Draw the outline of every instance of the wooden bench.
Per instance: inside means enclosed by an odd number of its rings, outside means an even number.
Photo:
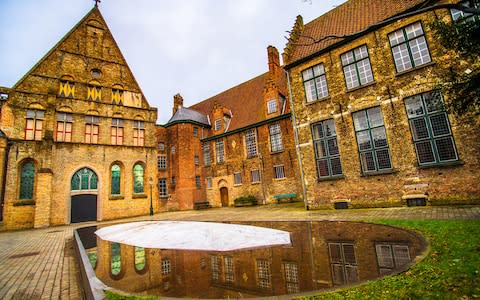
[[[295,193],[286,193],[288,194],[284,194],[274,195],[273,198],[278,201],[276,202],[279,203],[283,200],[287,199],[289,202],[293,202],[296,200],[294,200],[297,196],[297,194]]]
[[[211,206],[208,201],[204,201],[202,202],[194,202],[194,208],[195,210],[211,208]]]

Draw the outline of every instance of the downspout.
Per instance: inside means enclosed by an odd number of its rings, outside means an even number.
[[[1,186],[1,190],[0,209],[0,222],[4,221],[3,220],[4,205],[5,201],[4,202],[6,190],[6,183],[8,166],[9,154],[11,147],[14,143],[7,140],[7,145],[5,150],[5,154],[3,164],[3,174]]]
[[[297,124],[293,101],[293,96],[292,92],[289,72],[282,68],[286,75],[289,94],[289,99],[293,126],[295,146],[300,173],[302,186],[302,193],[305,209],[309,210],[306,187],[304,178],[303,165],[301,156],[300,149]]]

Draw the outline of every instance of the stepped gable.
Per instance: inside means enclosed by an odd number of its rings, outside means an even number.
[[[228,109],[232,112],[231,117],[231,122],[228,131],[230,131],[244,127],[264,120],[264,89],[269,76],[268,72],[261,75],[236,86],[192,106],[190,108],[202,113],[206,115],[210,115],[216,103]]]
[[[284,51],[284,58],[285,64],[289,64],[320,51],[325,48],[343,40],[345,38],[328,38],[319,42],[313,42],[321,40],[324,37],[331,35],[343,36],[355,33],[366,29],[370,26],[396,15],[415,8],[429,1],[423,0],[350,0],[308,23],[304,25],[298,23],[298,19]],[[299,26],[302,29],[299,37],[297,34]]]
[[[55,93],[57,86],[55,79],[59,79],[60,74],[71,76],[74,82],[85,84],[92,80],[91,69],[99,69],[103,73],[100,82],[115,82],[119,84],[127,96],[124,105],[136,107],[150,108],[143,93],[126,61],[98,7],[94,6],[60,41],[24,75],[12,88],[18,91],[28,91],[33,88],[39,94]],[[42,85],[43,90],[39,90],[38,81],[42,78],[50,78],[50,84]]]

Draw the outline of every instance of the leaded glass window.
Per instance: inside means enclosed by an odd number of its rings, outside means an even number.
[[[113,242],[110,244],[110,248],[111,266],[111,271],[112,275],[116,275],[120,274],[121,270],[121,248],[119,243]]]
[[[224,157],[225,154],[224,149],[224,142],[221,140],[217,140],[216,143],[216,153],[217,163],[223,163],[225,158]]]
[[[458,160],[458,156],[452,134],[448,118],[446,113],[441,94],[434,92],[415,95],[404,100],[417,156],[418,161],[420,165],[436,164],[445,162]]]
[[[330,262],[332,273],[332,280],[335,285],[341,285],[353,283],[358,281],[357,266],[354,244],[353,243],[337,242],[328,242],[329,254]]]
[[[210,166],[211,162],[210,147],[210,143],[207,142],[202,145],[203,151],[204,162],[205,166]]]
[[[167,157],[165,155],[161,155],[157,157],[157,167],[158,171],[165,170],[166,170],[167,166]]]
[[[24,200],[29,200],[33,199],[34,190],[35,172],[35,167],[33,163],[31,162],[27,162],[22,165],[20,172],[21,172],[20,183],[20,192],[19,199]]]
[[[319,63],[318,65],[314,66],[303,71],[302,75],[306,97],[307,102],[311,102],[328,96],[328,90],[325,72],[324,65]]]
[[[145,268],[146,264],[145,248],[135,246],[135,256],[134,260],[135,268],[137,271],[141,271]]]
[[[271,284],[270,277],[271,276],[270,271],[270,263],[266,260],[261,259],[257,260],[257,268],[258,280],[258,284],[260,288],[268,289],[271,288]]]
[[[379,243],[375,245],[378,267],[379,267],[380,275],[389,274],[395,269],[404,267],[410,263],[411,261],[408,245],[398,244],[383,243]]]
[[[369,58],[369,55],[366,44],[341,55],[341,59],[346,83],[347,89],[351,89],[368,84],[368,83],[373,82],[374,79]]]
[[[284,149],[280,124],[274,124],[269,126],[270,140],[271,148],[271,152],[278,152],[283,150]]]
[[[72,176],[71,181],[71,190],[73,191],[86,190],[97,190],[98,178],[95,172],[88,168],[83,168],[79,170]]]
[[[220,275],[220,261],[218,256],[211,256],[211,262],[212,280],[215,281],[219,281]]]
[[[299,291],[298,269],[298,267],[297,263],[289,262],[284,262],[285,280],[287,293],[291,294],[294,293],[298,293]]]
[[[144,191],[144,167],[140,164],[136,164],[134,167],[133,171],[134,179],[134,193],[143,193]]]
[[[389,150],[383,118],[380,107],[374,107],[369,109],[359,111],[352,114],[353,118],[361,164],[363,173],[366,173],[392,169]]]
[[[402,72],[425,64],[431,62],[431,59],[425,36],[422,26],[420,22],[412,24],[393,32],[388,35],[394,59],[397,72]]]
[[[158,181],[158,185],[159,193],[160,197],[164,197],[168,196],[167,182],[166,178],[159,178]]]
[[[161,260],[161,269],[162,275],[166,275],[171,273],[171,263],[170,259],[166,258]]]
[[[255,130],[253,129],[246,132],[245,135],[246,146],[247,158],[249,158],[257,156],[257,144]]]
[[[277,101],[276,99],[272,99],[267,102],[267,113],[269,114],[277,112]]]
[[[119,165],[115,164],[111,166],[111,194],[114,195],[120,195],[121,193],[121,169]]]
[[[324,178],[342,175],[342,170],[336,134],[335,121],[331,119],[312,125],[312,133],[313,137],[315,154],[317,169],[318,178]]]
[[[195,176],[195,180],[196,186],[197,189],[201,189],[201,177],[199,176]]]
[[[225,282],[228,283],[234,283],[235,279],[234,274],[234,264],[233,257],[227,256],[225,257],[224,258],[225,276]]]

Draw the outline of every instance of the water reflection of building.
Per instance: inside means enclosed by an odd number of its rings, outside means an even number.
[[[97,257],[96,272],[98,277],[109,286],[129,292],[176,297],[221,298],[270,296],[309,291],[343,285],[376,278],[389,273],[405,269],[425,247],[425,243],[414,233],[380,225],[345,222],[259,222],[249,224],[289,231],[291,235],[292,245],[259,248],[236,251],[195,251],[156,249],[149,249],[107,242],[97,238]]]

